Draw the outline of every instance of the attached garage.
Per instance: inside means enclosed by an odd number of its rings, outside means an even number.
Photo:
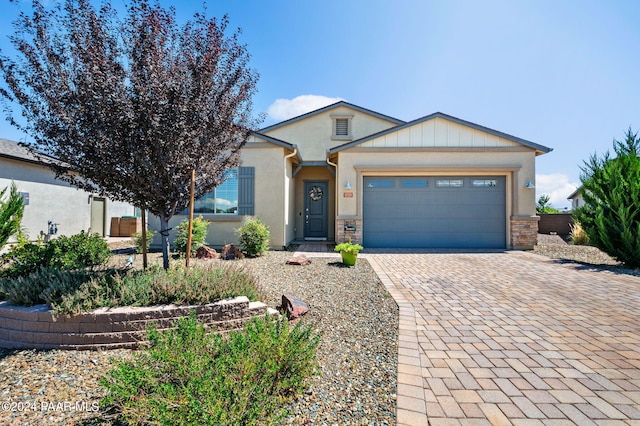
[[[506,178],[502,176],[365,176],[363,191],[363,243],[365,247],[376,248],[506,248]]]

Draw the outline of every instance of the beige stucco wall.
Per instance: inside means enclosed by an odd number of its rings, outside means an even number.
[[[286,178],[286,167],[284,158],[287,153],[284,148],[271,144],[262,144],[258,147],[247,144],[242,152],[241,160],[243,165],[255,167],[255,214],[270,227],[271,235],[271,246],[281,248],[288,243],[286,235],[285,224],[286,220],[289,216],[290,205],[285,204],[289,199],[284,195],[289,193],[288,188],[285,192]]]
[[[235,230],[244,224],[247,217],[231,215],[201,215],[208,220],[209,224],[206,243],[210,246],[218,248],[223,246],[228,243],[237,244],[237,235]],[[155,216],[151,215],[148,220],[148,228],[157,232],[152,242],[152,248],[161,248],[161,238],[158,231],[160,230],[160,220]],[[172,248],[177,234],[176,228],[181,222],[188,219],[188,215],[175,215],[169,222],[169,226],[170,230],[169,239]],[[196,214],[195,217],[200,216]]]
[[[270,245],[275,248],[281,248],[291,242],[293,231],[293,226],[288,224],[292,221],[291,206],[286,204],[290,199],[284,194],[290,194],[290,189],[285,190],[286,186],[291,185],[286,176],[286,169],[291,175],[291,166],[285,169],[285,149],[274,144],[257,142],[245,145],[241,155],[241,166],[255,166],[254,198],[255,217],[260,218],[270,227],[271,237]],[[238,244],[236,229],[242,226],[247,218],[233,215],[202,215],[209,223],[207,244],[213,247],[220,247],[228,243]],[[174,228],[182,221],[189,217],[186,215],[175,215],[170,222],[170,228]],[[155,230],[160,230],[159,219],[150,217],[149,227]],[[172,245],[175,238],[175,231],[172,231],[169,237]],[[159,237],[153,240],[154,246],[160,243]]]
[[[14,180],[20,192],[29,192],[29,205],[25,206],[22,224],[31,239],[35,239],[42,233],[47,233],[47,222],[50,220],[58,224],[58,235],[72,235],[84,230],[88,232],[91,225],[91,208],[90,193],[77,189],[62,181],[55,179],[54,173],[49,169],[33,163],[4,158],[0,158],[0,188],[8,187]],[[109,225],[111,218],[134,214],[134,208],[127,203],[120,202],[107,199],[105,219],[107,232],[109,232]]]
[[[352,141],[392,127],[396,124],[375,116],[369,115],[362,112],[341,106],[277,128],[264,133],[272,137],[297,145],[301,155],[304,161],[326,161],[326,150],[349,142],[349,140],[332,140],[333,122],[332,114],[354,114],[351,121],[352,131]]]
[[[295,205],[297,184],[296,180],[293,176],[294,166],[292,158],[286,160],[285,183],[285,190],[286,198],[284,204],[286,209],[284,217],[285,217],[285,246],[287,245],[296,238],[296,209]]]

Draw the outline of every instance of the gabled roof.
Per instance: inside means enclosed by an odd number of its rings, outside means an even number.
[[[272,125],[264,128],[258,131],[261,133],[273,130],[283,126],[288,125],[307,118],[339,107],[345,107],[370,115],[377,117],[384,120],[392,122],[396,124],[401,124],[405,123],[404,121],[399,119],[382,114],[344,101],[340,101],[327,106],[307,113]]]
[[[580,196],[583,189],[583,187],[581,184],[577,189],[568,196],[567,199],[572,200],[578,196],[579,194]]]
[[[0,138],[0,157],[42,165],[46,166],[50,166],[51,163],[59,164],[65,164],[54,158],[45,154],[41,154],[41,158],[37,157],[25,146],[22,144],[11,140]]]
[[[328,153],[335,153],[358,145],[368,141],[412,126],[432,119],[439,118],[458,124],[488,133],[534,149],[543,153],[549,153],[552,149],[518,137],[514,136],[492,129],[439,112],[437,112],[426,116],[379,132],[335,147],[330,149]]]
[[[26,147],[22,145],[17,142],[11,140],[0,138],[0,157],[8,158],[16,160],[29,162],[33,163],[42,164]]]
[[[266,141],[285,148],[292,150],[295,148],[295,145],[285,141],[257,132],[253,132],[252,134],[256,137],[263,139]]]
[[[300,153],[297,149],[297,145],[278,139],[258,132],[254,132],[251,134],[255,137],[260,138],[268,142],[296,152],[296,157],[300,163],[302,162],[302,158]]]

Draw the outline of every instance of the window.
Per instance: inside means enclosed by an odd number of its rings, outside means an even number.
[[[436,181],[436,186],[439,187],[449,187],[458,188],[463,187],[463,180],[461,179],[441,179]]]
[[[496,183],[497,184],[495,179],[474,179],[472,183],[473,188],[474,187],[496,187]]]
[[[378,180],[369,180],[367,183],[367,187],[370,188],[393,188],[395,185],[394,180],[390,179],[380,179]]]
[[[333,130],[332,139],[337,140],[352,140],[352,122],[353,114],[330,114],[333,121]]]
[[[234,168],[226,171],[226,180],[213,191],[199,198],[194,204],[194,214],[238,214],[238,169]],[[189,214],[187,208],[182,214]]]
[[[428,186],[428,182],[427,179],[403,179],[402,182],[402,186],[406,188],[424,188]]]

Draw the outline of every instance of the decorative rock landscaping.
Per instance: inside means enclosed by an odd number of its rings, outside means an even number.
[[[172,327],[176,320],[195,311],[198,319],[220,331],[238,329],[253,316],[261,316],[266,314],[279,315],[275,309],[268,309],[263,302],[250,302],[247,297],[242,296],[205,305],[195,306],[185,306],[167,305],[152,307],[142,307],[102,308],[89,313],[71,316],[57,316],[45,305],[38,305],[31,307],[16,306],[4,301],[0,303],[0,347],[16,349],[70,349],[74,350],[93,349],[134,348],[143,343],[147,327],[153,322],[160,330]]]

